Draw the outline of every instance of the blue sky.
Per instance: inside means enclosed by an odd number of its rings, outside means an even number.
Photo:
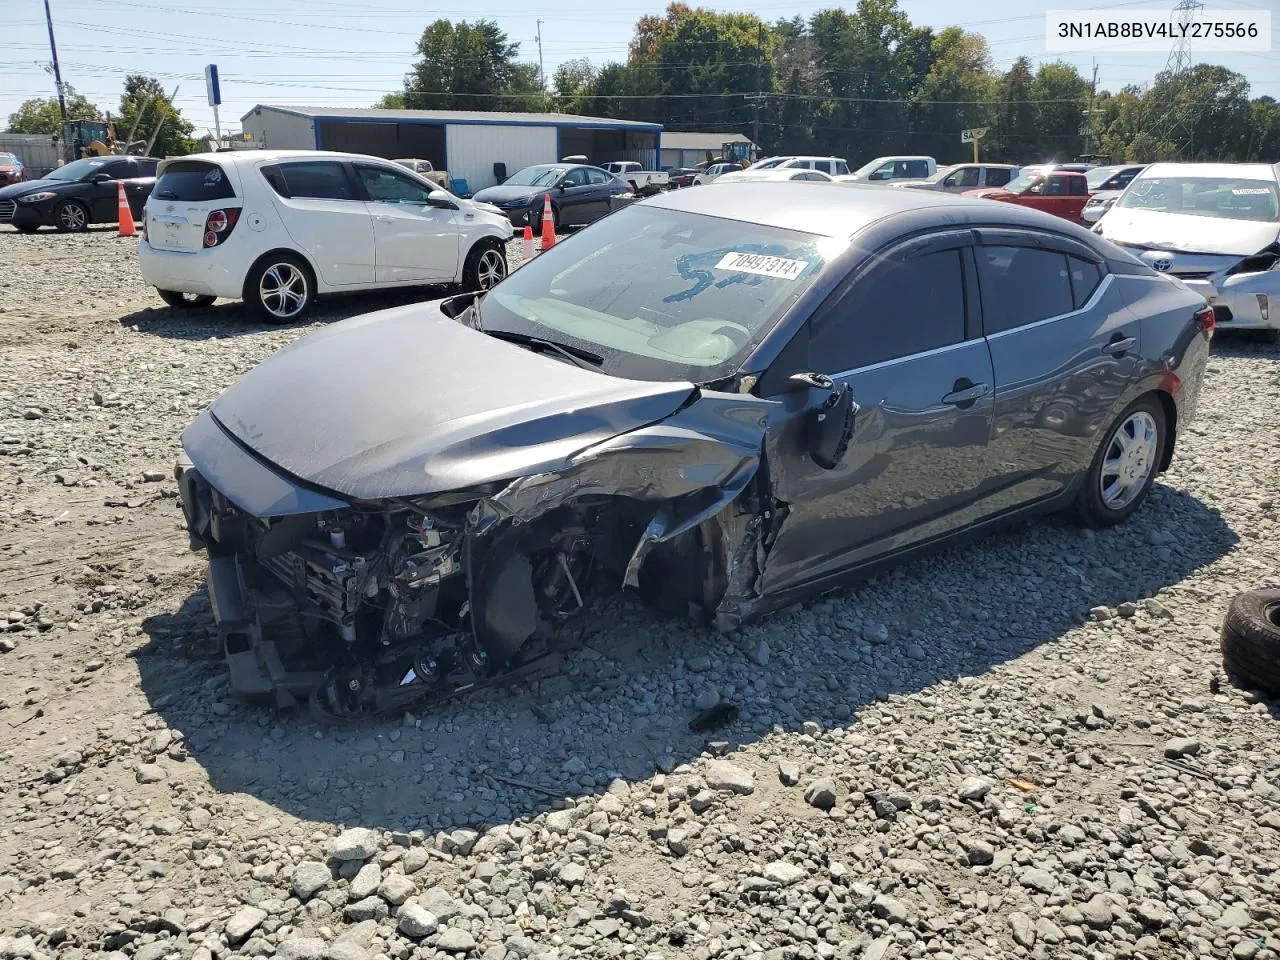
[[[543,56],[548,78],[564,60],[585,56],[598,64],[623,57],[637,17],[663,10],[666,1],[620,0],[613,4],[546,0],[545,6],[514,0],[483,0],[463,6],[430,9],[428,0],[292,0],[51,0],[64,79],[104,109],[117,109],[124,74],[138,71],[159,77],[167,89],[179,85],[178,106],[200,131],[213,125],[213,112],[204,100],[203,66],[216,61],[222,75],[224,128],[238,128],[240,116],[257,103],[368,106],[382,94],[398,89],[413,57],[413,42],[426,24],[439,17],[495,20],[521,48],[521,58],[537,62],[536,19],[542,18]],[[987,37],[997,67],[1004,68],[1021,54],[1040,60],[1066,59],[1090,75],[1091,53],[1047,55],[1044,44],[1044,13],[1050,9],[1113,8],[1167,10],[1173,3],[1029,0],[1016,4],[965,3],[954,0],[898,0],[913,22],[939,28],[955,23]],[[0,126],[23,100],[53,93],[42,0],[3,0],[5,30],[0,35]],[[1097,57],[1099,87],[1115,90],[1129,83],[1147,84],[1164,65],[1166,54],[1124,53]],[[1280,99],[1280,43],[1273,38],[1273,52],[1206,56],[1198,59],[1225,64],[1250,79],[1254,96],[1267,94]],[[840,5],[830,2],[760,0],[754,3],[704,3],[718,10],[748,10],[770,21]],[[1221,11],[1278,8],[1277,0],[1209,0],[1208,7]],[[1273,33],[1280,32],[1280,13],[1273,15]]]

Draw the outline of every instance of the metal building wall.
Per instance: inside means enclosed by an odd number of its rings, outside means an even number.
[[[275,110],[269,107],[263,107],[250,112],[242,118],[242,131],[251,134],[256,146],[265,149],[316,149],[314,122],[311,118]]]
[[[466,180],[472,193],[497,183],[493,170],[494,162],[505,163],[508,176],[528,165],[553,162],[559,158],[557,154],[558,136],[555,126],[530,126],[477,123],[475,124],[447,124],[445,138],[448,160],[447,170],[451,178]]]

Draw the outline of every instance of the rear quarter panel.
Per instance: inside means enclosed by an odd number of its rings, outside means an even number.
[[[1140,319],[1144,360],[1142,373],[1126,400],[1126,404],[1146,392],[1157,391],[1168,394],[1173,400],[1176,411],[1175,438],[1194,420],[1206,372],[1211,342],[1194,320],[1194,314],[1206,305],[1205,299],[1176,280],[1159,276],[1125,276],[1116,278],[1122,295],[1129,307]]]

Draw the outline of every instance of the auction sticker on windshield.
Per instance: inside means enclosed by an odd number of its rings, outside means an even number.
[[[732,252],[724,256],[716,265],[716,269],[794,280],[802,274],[809,263],[802,261],[773,256],[741,252]]]

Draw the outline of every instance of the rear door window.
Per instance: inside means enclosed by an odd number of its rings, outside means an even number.
[[[926,178],[930,175],[928,161],[924,160],[910,160],[906,162],[906,171],[905,176],[909,178]]]
[[[1103,274],[1099,265],[1074,256],[1067,256],[1073,295],[1073,299],[1076,309],[1082,308],[1088,301],[1097,287],[1101,282]]]
[[[815,169],[828,174],[832,172],[831,167],[831,162],[827,160],[820,160],[814,162],[814,169]]]
[[[1082,196],[1088,194],[1087,182],[1085,178],[1081,176],[1068,177],[1068,191],[1070,196]]]
[[[1002,187],[1009,183],[1012,177],[1013,171],[1006,168],[987,168],[986,173],[986,186],[991,187]]]
[[[216,164],[194,160],[183,160],[170,163],[157,180],[152,195],[163,200],[202,202],[234,198],[236,194],[222,168]]]
[[[589,182],[594,185],[604,185],[612,182],[612,178],[603,170],[591,169],[587,171]]]
[[[335,161],[298,161],[281,163],[278,169],[286,191],[283,195],[295,198],[342,200],[358,200],[352,184],[343,165]]]
[[[1067,264],[1068,256],[1062,252],[1026,247],[1002,246],[978,246],[976,251],[980,267],[985,333],[990,335],[1072,312],[1076,306]]]
[[[850,171],[847,162],[843,160],[838,160],[835,164],[835,175],[848,175]]]

